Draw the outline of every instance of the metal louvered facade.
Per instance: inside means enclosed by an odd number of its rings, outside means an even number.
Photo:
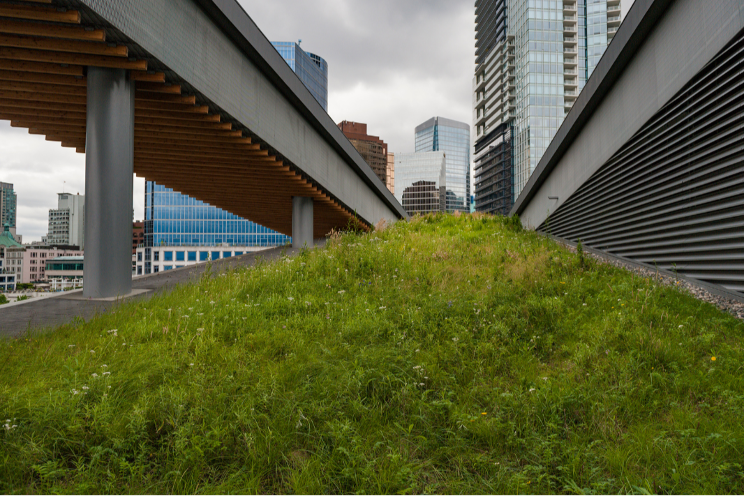
[[[613,254],[721,286],[733,291],[744,292],[744,32],[740,30],[733,40],[667,102],[653,117],[539,226],[538,230]]]

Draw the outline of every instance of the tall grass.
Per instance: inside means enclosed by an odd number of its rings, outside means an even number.
[[[571,253],[505,219],[440,215],[417,218],[368,235],[346,235],[331,240],[325,248],[251,268],[213,275],[145,303],[125,305],[90,322],[0,344],[0,474],[0,491],[7,493],[356,493],[644,492],[743,493],[744,401],[742,323],[677,290]]]

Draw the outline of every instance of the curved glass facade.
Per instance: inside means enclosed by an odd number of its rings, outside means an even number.
[[[291,241],[291,237],[281,234],[255,223],[203,202],[177,192],[151,181],[147,181],[145,192],[145,247],[162,246],[212,246],[224,244],[236,246],[259,246],[264,247],[285,245]]]
[[[415,148],[416,153],[424,152],[439,151],[446,153],[446,191],[445,210],[451,212],[457,210],[465,212],[470,212],[470,125],[441,117],[435,117],[416,127]]]
[[[297,75],[311,93],[321,105],[326,112],[328,111],[328,65],[326,61],[317,55],[306,52],[296,42],[271,42],[290,67]]]

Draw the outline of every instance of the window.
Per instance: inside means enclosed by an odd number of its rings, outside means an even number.
[[[228,251],[224,252],[223,253],[223,258],[228,258],[232,257],[232,252]]]
[[[159,256],[160,252],[159,251],[155,251],[154,254],[154,261],[159,261]]]
[[[142,261],[142,252],[138,252],[137,255],[137,261],[140,262]]]
[[[207,252],[200,252],[200,261],[207,261],[209,257],[209,253]]]
[[[158,273],[159,271],[159,267],[160,266],[156,265],[154,267],[154,273]]]
[[[214,251],[211,253],[211,257],[212,261],[219,260],[220,256],[220,252],[218,251]]]
[[[176,261],[185,261],[185,252],[181,251],[177,252],[176,253]]]
[[[138,266],[137,267],[137,275],[142,275],[142,266],[140,265]]]
[[[163,260],[166,261],[173,261],[173,252],[171,251],[164,251],[163,254]]]
[[[237,252],[236,250],[235,255],[236,256],[241,256],[245,253],[241,252]]]
[[[190,251],[189,253],[188,251],[188,261],[192,262],[196,262],[197,260],[197,252]]]
[[[168,271],[173,269],[173,266],[171,265],[166,265],[162,268],[164,268],[164,271]]]

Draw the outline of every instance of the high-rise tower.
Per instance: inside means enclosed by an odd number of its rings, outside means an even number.
[[[325,60],[321,57],[312,53],[306,52],[301,48],[299,43],[291,42],[272,42],[273,45],[315,98],[327,112],[328,110],[328,65]]]
[[[7,224],[9,227],[9,232],[15,236],[16,224],[16,219],[17,197],[13,184],[0,182],[0,230]]]
[[[446,197],[443,210],[450,212],[457,210],[465,212],[470,212],[470,125],[441,117],[433,117],[415,128],[415,152],[446,152]]]
[[[473,85],[475,184],[476,209],[480,211],[507,214],[522,190],[611,40],[620,23],[620,0],[476,0],[475,52],[476,66]]]

